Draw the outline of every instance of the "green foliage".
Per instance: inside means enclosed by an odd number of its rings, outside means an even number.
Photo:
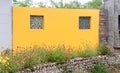
[[[21,62],[20,62],[13,57],[9,57],[9,62],[8,60],[9,64],[10,65],[7,66],[5,70],[9,73],[14,73],[20,70],[22,65]],[[17,61],[18,61],[18,62],[17,63]],[[7,68],[8,67],[8,70]]]
[[[34,66],[35,65],[42,64],[40,63],[56,62],[64,62],[72,58],[79,57],[90,57],[95,55],[95,53],[92,48],[88,47],[86,47],[86,50],[84,52],[80,50],[79,51],[75,50],[72,50],[74,49],[70,47],[68,48],[67,48],[63,45],[59,45],[58,47],[50,49],[50,48],[37,47],[32,49],[33,48],[24,49],[20,51],[21,50],[17,50],[20,49],[21,48],[17,48],[17,49],[15,52],[14,50],[12,55],[10,51],[9,53],[9,50],[6,50],[6,53],[3,54],[0,60],[0,71],[1,71],[0,73],[12,73],[16,72],[25,68],[30,68]]]
[[[65,54],[66,49],[65,48],[63,45],[59,45],[58,47],[53,50],[49,51],[48,58],[49,56],[48,61],[53,62],[63,62],[67,60],[67,56]]]
[[[10,73],[6,70],[10,70],[9,69],[8,65],[9,66],[8,58],[2,55],[1,57],[0,55],[0,73]]]
[[[42,2],[37,2],[39,3],[34,4],[32,0],[25,0],[23,1],[13,0],[13,5],[15,6],[28,7],[36,5],[43,8],[48,8],[46,7],[53,8],[72,8],[76,9],[81,8],[89,8],[87,9],[91,8],[89,9],[93,8],[96,9],[100,9],[104,7],[102,0],[93,0],[86,3],[82,5],[78,0],[75,0],[71,1],[68,3],[63,2],[63,0],[58,1],[60,2],[55,2],[54,0],[50,0],[51,4],[52,5],[46,6],[46,4]]]
[[[47,7],[45,3],[41,2],[39,2],[37,3],[38,7],[45,8]]]
[[[11,53],[11,51],[8,47],[5,51],[4,49],[4,54],[6,55],[10,55]]]
[[[35,50],[30,50],[28,49],[23,51],[17,52],[16,50],[16,53],[12,55],[13,54],[9,55],[6,55],[6,54],[2,56],[3,60],[3,61],[0,62],[1,64],[0,63],[0,67],[1,71],[0,69],[1,72],[0,73],[14,73],[22,69],[27,68],[33,67],[35,65],[40,64],[40,56],[38,52],[37,54],[37,49]],[[9,59],[6,59],[7,58]]]
[[[91,69],[91,73],[109,73],[110,71],[109,67],[103,64],[104,63],[97,62],[94,67],[94,68]]]
[[[38,53],[40,58],[40,63],[44,63],[48,62],[48,60],[49,54],[48,56],[49,53],[47,49],[40,47],[39,48],[35,48],[37,55]],[[37,49],[38,50],[36,50],[36,49]]]
[[[82,7],[81,3],[75,0],[74,1],[70,1],[70,3],[64,3],[63,0],[62,0],[59,2],[55,2],[54,0],[50,0],[51,4],[52,4],[52,8],[82,8]]]
[[[32,4],[33,6],[33,4],[32,0],[27,0],[21,1],[13,0],[13,5],[15,6],[26,7],[30,7]]]
[[[104,6],[102,0],[93,0],[86,3],[82,5],[79,1],[76,0],[72,1],[68,2],[70,3],[64,3],[63,0],[62,0],[59,2],[55,2],[54,0],[50,0],[52,5],[52,8],[72,8],[77,9],[75,8],[79,9],[77,8],[83,8],[92,9],[90,8],[97,9],[102,9]]]
[[[98,49],[98,54],[101,55],[110,55],[111,53],[110,49],[106,46],[108,45],[102,43],[102,44],[99,45],[97,49]]]
[[[43,61],[42,61],[42,63],[46,63],[46,62],[63,62],[72,58],[74,58],[76,56],[74,55],[75,51],[72,51],[72,49],[70,48],[67,49],[64,47],[64,45],[59,45],[58,47],[55,48],[50,50],[47,50],[42,52],[41,50],[42,54],[41,54],[41,57]],[[45,48],[42,48],[43,50],[45,50]],[[44,53],[43,53],[44,52]]]
[[[34,50],[34,49],[30,50],[26,50],[22,53],[20,54],[24,57],[22,57],[23,68],[27,68],[32,67],[35,65],[36,65],[40,63],[40,55],[41,54],[37,53],[38,49]]]
[[[6,55],[6,53],[4,57],[4,55],[1,55],[0,61],[1,59],[0,64],[0,73],[14,73],[20,70],[19,69],[19,68],[15,60],[11,55]]]
[[[89,2],[88,1],[85,5],[84,3],[84,8],[89,8],[92,9],[90,8],[98,9],[102,9],[104,6],[102,2],[102,0],[93,0]]]
[[[81,52],[82,53],[81,56],[84,57],[91,57],[96,55],[96,51],[92,48],[90,46],[86,46],[85,51]]]

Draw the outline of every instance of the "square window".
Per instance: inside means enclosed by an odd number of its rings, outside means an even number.
[[[90,29],[90,17],[79,17],[79,29]]]
[[[30,29],[42,29],[43,27],[43,16],[37,16],[31,15],[30,18]]]

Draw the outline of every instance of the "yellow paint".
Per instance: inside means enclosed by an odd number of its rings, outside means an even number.
[[[55,46],[59,44],[64,44],[68,46],[75,47],[81,47],[85,45],[86,44],[88,44],[94,47],[98,45],[99,41],[99,10],[91,9],[63,9],[45,8],[36,8],[18,7],[13,7],[13,49],[15,49],[18,47],[16,46],[25,47],[32,47],[35,45],[40,45],[45,44],[48,46]],[[44,20],[43,29],[30,29],[30,15],[37,15],[44,16]],[[90,29],[79,29],[79,17],[82,16],[91,16]]]

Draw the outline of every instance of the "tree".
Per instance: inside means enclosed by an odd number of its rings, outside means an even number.
[[[63,0],[59,1],[61,2],[56,2],[52,0],[50,0],[51,4],[52,4],[52,8],[82,8],[82,6],[80,2],[76,1],[75,0],[70,2],[71,3],[64,3]]]
[[[55,2],[55,0],[50,0],[51,4],[51,6],[46,6],[46,4],[42,2],[39,2],[35,4],[34,5],[32,0],[27,0],[21,1],[13,0],[13,5],[15,6],[19,6],[26,7],[35,6],[33,5],[38,6],[44,8],[48,8],[46,7],[53,8],[75,8],[73,9],[78,8],[76,9],[80,8],[84,8],[91,9],[91,8],[96,9],[100,9],[104,7],[103,2],[102,4],[102,0],[93,0],[86,3],[82,5],[79,1],[75,0],[71,1],[68,3],[64,3],[63,0],[58,1],[60,2]]]
[[[89,8],[92,9],[90,8],[98,9],[102,9],[104,6],[102,0],[93,0],[89,2],[88,1],[85,5],[84,3],[84,8]]]
[[[32,0],[27,0],[21,1],[13,0],[13,5],[15,6],[28,7],[32,6],[33,4]]]
[[[46,4],[42,2],[39,2],[35,5],[38,5],[38,7],[45,8],[47,8]]]
[[[64,8],[74,8],[75,9],[82,8],[82,6],[80,2],[76,1],[70,1],[70,3],[65,3]]]
[[[92,9],[90,8],[96,9],[100,9],[104,7],[102,0],[93,0],[86,3],[82,5],[81,4],[81,3],[76,0],[72,1],[69,3],[64,3],[63,0],[59,1],[61,2],[56,2],[52,0],[50,0],[51,3],[53,8],[85,8]]]

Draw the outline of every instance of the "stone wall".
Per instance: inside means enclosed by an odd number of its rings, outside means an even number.
[[[100,15],[99,28],[99,39],[100,43],[102,43],[105,42],[103,43],[107,42],[107,25],[108,27],[107,22],[107,17],[108,13],[107,15],[107,10],[103,9],[101,10],[100,11]]]
[[[113,54],[115,55],[107,56],[99,56],[84,58],[75,58],[63,63],[50,63],[36,66],[30,69],[26,69],[20,72],[21,73],[72,73],[73,70],[86,71],[91,68],[94,67],[95,64],[100,61],[101,62],[105,64],[106,65],[110,66],[117,65],[117,66],[120,65],[120,54]],[[120,71],[118,72],[119,73],[120,73]]]

